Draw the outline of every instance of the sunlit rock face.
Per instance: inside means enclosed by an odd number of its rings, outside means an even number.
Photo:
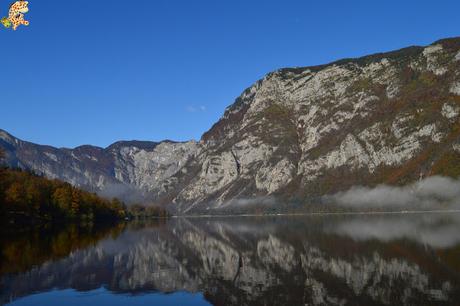
[[[460,39],[451,39],[437,42],[427,47],[413,47],[389,53],[342,61],[318,67],[283,69],[271,73],[248,89],[226,110],[223,116],[202,138],[205,148],[185,167],[196,175],[176,178],[186,187],[178,190],[176,201],[184,211],[204,209],[199,203],[214,200],[212,209],[231,199],[269,195],[308,198],[344,190],[354,185],[401,184],[434,174],[456,176],[460,174],[451,166],[460,160],[460,154],[451,148],[459,141],[458,122],[460,100],[459,93],[460,64],[458,60]]]
[[[435,174],[453,176],[460,176],[460,168],[454,167],[460,160],[458,146],[460,131],[458,124],[460,104],[460,38],[437,41],[428,47],[412,47],[393,52],[373,55],[357,59],[348,59],[325,65],[313,67],[280,69],[267,75],[242,93],[212,128],[203,135],[200,142],[170,143],[122,142],[105,149],[86,146],[71,150],[30,145],[0,133],[1,146],[7,149],[10,163],[27,167],[51,177],[55,177],[98,190],[119,182],[147,192],[158,202],[176,204],[170,206],[180,212],[201,212],[223,207],[232,200],[272,196],[284,198],[313,199],[322,195],[344,190],[354,185],[401,184]]]
[[[441,215],[424,217],[416,216],[355,217],[326,217],[266,219],[189,220],[183,219],[173,220],[159,227],[126,231],[116,238],[104,240],[87,249],[73,252],[63,259],[48,262],[17,275],[1,278],[4,289],[0,298],[15,299],[22,296],[55,288],[71,288],[79,290],[90,290],[103,286],[114,292],[137,293],[157,291],[167,293],[179,291],[202,292],[214,305],[456,305],[460,297],[458,266],[450,255],[458,251],[459,240],[455,231],[460,224],[459,216]],[[378,224],[378,230],[363,232],[354,229],[367,225]],[[401,232],[388,230],[402,225]],[[420,229],[423,234],[415,235]]]

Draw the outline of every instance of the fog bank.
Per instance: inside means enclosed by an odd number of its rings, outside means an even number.
[[[111,199],[112,198],[116,198],[128,204],[136,204],[134,203],[142,204],[146,204],[148,197],[147,193],[140,190],[131,185],[121,184],[109,184],[105,186],[102,190],[98,192],[98,195],[102,197]]]
[[[360,186],[354,187],[347,191],[341,192],[334,195],[325,196],[324,199],[328,202],[332,202],[338,205],[350,208],[368,208],[415,209],[460,209],[460,181],[451,178],[438,176],[432,176],[409,185],[401,187],[382,185],[372,188]]]

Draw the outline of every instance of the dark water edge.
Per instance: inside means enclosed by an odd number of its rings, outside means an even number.
[[[299,216],[271,216],[176,218],[92,226],[79,224],[49,225],[14,233],[2,233],[0,237],[1,251],[0,274],[0,303],[11,305],[62,305],[63,300],[68,305],[142,305],[142,303],[166,305],[429,305],[460,305],[460,213],[386,214],[339,214]]]
[[[102,239],[109,237],[116,238],[124,229],[127,224],[120,222],[84,223],[68,223],[64,222],[56,223],[27,222],[20,225],[16,224],[10,224],[3,227],[0,231],[0,275],[20,273],[28,270],[33,267],[43,264],[44,262],[57,260],[66,256],[71,252],[93,246]]]
[[[206,301],[202,294],[197,293],[179,292],[167,294],[159,293],[155,293],[139,295],[134,298],[128,294],[119,294],[115,295],[104,288],[100,288],[92,291],[77,291],[72,289],[58,290],[36,294],[15,300],[14,305],[19,306],[46,306],[53,305],[58,301],[67,301],[66,306],[79,305],[99,305],[122,306],[130,305],[131,306],[158,305],[202,306],[211,305],[208,301]]]

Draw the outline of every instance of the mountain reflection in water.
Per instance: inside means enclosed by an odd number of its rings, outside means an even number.
[[[418,214],[301,216],[295,217],[184,218],[179,218],[148,225],[127,224],[125,228],[118,227],[102,234],[90,233],[86,236],[74,234],[75,239],[86,239],[86,243],[64,248],[67,252],[51,245],[49,236],[35,237],[37,244],[10,258],[4,252],[11,252],[9,245],[16,242],[7,240],[2,246],[2,260],[0,302],[14,304],[31,295],[51,294],[57,290],[74,292],[75,297],[84,292],[104,289],[113,299],[123,299],[125,304],[150,295],[162,295],[164,303],[177,304],[176,294],[189,293],[191,297],[203,296],[203,304],[224,305],[460,305],[460,214]],[[14,261],[24,261],[24,257],[40,253],[42,245],[49,255],[40,262],[32,262],[30,266],[13,269]],[[56,294],[55,305],[60,304],[60,300]],[[93,241],[89,237],[97,237],[98,241]],[[61,252],[58,256],[52,252]]]

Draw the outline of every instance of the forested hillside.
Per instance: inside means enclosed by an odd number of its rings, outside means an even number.
[[[70,184],[57,180],[50,180],[26,171],[15,169],[0,168],[0,218],[6,220],[11,223],[20,223],[34,221],[54,221],[75,219],[91,221],[96,220],[110,220],[124,218],[127,213],[126,208],[123,203],[116,199],[109,200],[101,198],[95,194],[80,190]],[[0,162],[4,153],[0,150]]]
[[[88,220],[88,221],[105,219],[106,220],[123,218],[126,214],[126,210],[123,203],[116,199],[111,200],[103,199],[95,194],[83,191],[67,183],[56,180],[50,180],[22,170],[0,169],[0,210],[1,218],[12,221],[37,220],[46,220],[51,221],[73,219]]]

